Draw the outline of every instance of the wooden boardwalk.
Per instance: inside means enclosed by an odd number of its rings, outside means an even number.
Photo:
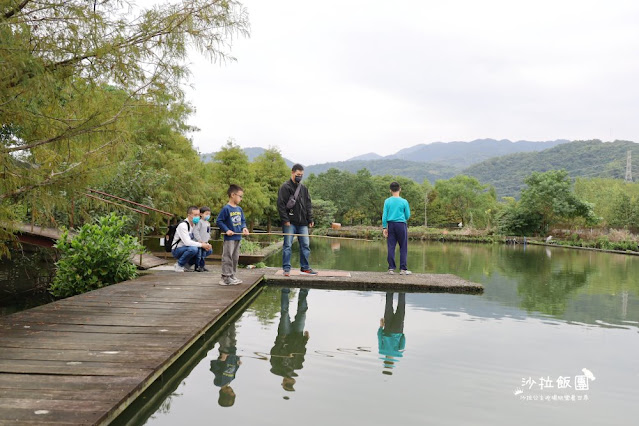
[[[301,287],[417,292],[435,291],[479,293],[483,290],[482,286],[451,275],[417,274],[405,276],[374,272],[320,271],[320,276],[298,276],[284,277],[278,268],[242,270],[238,276],[246,282],[237,286],[222,286],[218,285],[220,268],[211,266],[211,273],[176,273],[166,266],[135,280],[115,285],[0,318],[0,425],[43,424],[70,425],[108,424],[150,385],[218,320],[263,280],[268,284]]]
[[[16,228],[19,241],[29,244],[47,247],[52,247],[61,236],[63,232],[59,229],[55,228],[48,228],[26,224],[18,224]],[[157,256],[151,253],[145,253],[141,256],[138,254],[131,256],[131,262],[141,269],[149,269],[161,265],[168,264],[165,258]],[[75,231],[70,231],[71,238],[76,235]]]
[[[218,273],[178,273],[166,271],[153,273],[137,279],[0,318],[0,425],[39,424],[108,424],[226,312],[256,286],[264,274],[254,271],[243,271],[239,276],[246,282],[237,286],[218,286]]]

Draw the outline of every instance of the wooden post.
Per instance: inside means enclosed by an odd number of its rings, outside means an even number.
[[[69,227],[70,225],[70,229],[73,229],[74,227],[74,210],[75,206],[74,202],[74,198],[72,196],[71,201],[70,220]]]
[[[141,215],[141,219],[140,236],[140,245],[144,246],[143,245],[144,231],[144,226],[145,220],[144,215]],[[140,255],[140,267],[142,267],[142,260],[143,254],[141,250]]]

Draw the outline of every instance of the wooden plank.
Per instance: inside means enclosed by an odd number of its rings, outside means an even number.
[[[151,362],[159,362],[165,359],[166,348],[153,348],[129,350],[107,351],[79,349],[66,349],[66,350],[46,348],[36,348],[26,351],[21,348],[12,348],[2,347],[0,351],[0,359],[7,360],[39,360],[62,361],[68,362],[73,361],[92,361],[115,362],[123,364],[129,363],[136,364],[141,359]]]
[[[0,426],[5,426],[38,425],[49,424],[58,426],[75,425],[91,425],[96,423],[100,418],[101,410],[95,410],[92,412],[82,411],[78,411],[71,408],[64,410],[45,410],[17,408],[0,409]]]
[[[0,373],[33,374],[42,374],[78,376],[88,375],[103,376],[134,376],[147,375],[151,373],[150,369],[158,367],[160,363],[146,360],[140,360],[134,364],[129,364],[102,362],[70,361],[28,360],[0,360]]]
[[[168,260],[164,259],[148,253],[144,253],[142,256],[142,263],[140,263],[140,256],[139,254],[131,256],[130,260],[133,264],[142,269],[148,269],[162,265],[168,264]]]
[[[91,375],[83,376],[36,375],[38,376],[20,374],[4,373],[0,375],[0,389],[24,389],[37,390],[41,389],[56,390],[77,390],[89,392],[100,391],[103,389],[114,390],[130,389],[134,386],[139,383],[139,376],[126,376],[121,377],[113,376],[95,376]]]
[[[27,327],[32,331],[57,331],[80,332],[99,333],[118,334],[151,334],[162,333],[166,335],[181,335],[187,332],[195,331],[198,327],[192,324],[189,326],[174,326],[174,325],[163,327],[130,325],[130,326],[97,325],[75,324],[54,323],[44,324],[37,322],[25,326],[24,324],[6,325],[0,325],[0,329],[7,330],[11,330],[15,328],[22,328]],[[0,358],[3,356],[0,352]]]
[[[22,398],[0,398],[0,410],[8,408],[39,410],[46,410],[67,409],[71,408],[75,411],[85,411],[92,412],[101,409],[110,408],[108,407],[112,404],[98,399],[88,400],[71,400],[65,399],[61,400]]]
[[[98,400],[103,401],[110,401],[112,404],[118,401],[119,397],[119,391],[114,389],[109,390],[105,389],[99,392],[88,392],[81,390],[68,390],[46,389],[38,390],[37,397],[38,399],[47,400],[69,400],[73,401],[77,400],[86,401],[94,401]],[[0,398],[9,398],[32,399],[34,396],[34,391],[31,389],[0,389]]]
[[[234,304],[250,291],[263,276],[256,271],[240,275],[247,283],[239,286],[219,286],[216,282],[219,278],[210,274],[149,274],[130,282],[107,287],[26,311],[0,318],[0,424],[97,424],[110,421],[154,380]],[[34,414],[39,410],[47,414]]]

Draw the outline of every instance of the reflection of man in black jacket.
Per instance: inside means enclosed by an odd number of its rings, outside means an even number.
[[[294,391],[295,378],[297,375],[294,370],[299,370],[303,368],[304,357],[306,352],[306,345],[309,339],[309,335],[308,331],[304,331],[307,307],[307,301],[308,289],[300,289],[298,296],[298,305],[295,320],[291,323],[289,312],[289,297],[290,289],[284,287],[281,291],[281,313],[277,336],[273,347],[270,352],[271,372],[276,375],[283,377],[282,386],[286,391]]]
[[[230,385],[234,379],[241,362],[237,354],[236,341],[236,334],[235,323],[231,323],[222,335],[219,341],[219,354],[218,359],[210,361],[210,371],[215,374],[214,384],[220,387],[218,403],[223,407],[228,407],[234,404],[236,395]]]
[[[317,274],[310,267],[309,262],[310,250],[308,232],[308,228],[314,226],[311,199],[307,188],[301,182],[303,175],[304,167],[299,164],[295,164],[292,168],[291,178],[281,185],[279,190],[277,203],[279,215],[282,222],[282,228],[284,234],[300,234],[305,236],[298,236],[298,241],[300,245],[300,265],[302,274],[311,275]],[[290,235],[285,235],[283,247],[283,269],[285,276],[290,275],[291,263],[291,248],[294,236]],[[289,201],[294,198],[295,200],[293,207],[291,209]],[[299,187],[299,191],[296,198],[295,195]]]

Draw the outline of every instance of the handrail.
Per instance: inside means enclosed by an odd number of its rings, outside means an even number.
[[[95,196],[91,194],[84,194],[88,197],[101,201],[111,204],[113,204],[123,208],[131,210],[137,213],[145,215],[149,215],[149,213],[118,203],[108,200],[103,199],[99,197]]]
[[[129,200],[119,197],[100,191],[89,188],[88,187],[88,191],[109,197],[135,205],[150,210],[154,211],[166,216],[172,217],[175,216],[171,213],[159,210],[149,206],[142,204]]]
[[[156,212],[168,217],[167,221],[169,224],[174,215],[171,213],[165,212],[158,209],[123,198],[101,191],[89,188],[87,188],[90,193],[83,194],[90,198],[100,201],[118,206],[140,214],[140,218],[141,222],[138,230],[139,232],[139,241],[142,246],[144,239],[144,233],[145,223],[144,217],[149,215],[149,213],[114,201],[104,199],[92,194],[91,193],[98,194],[105,197],[108,197]],[[142,266],[142,252],[140,252],[140,266]]]

